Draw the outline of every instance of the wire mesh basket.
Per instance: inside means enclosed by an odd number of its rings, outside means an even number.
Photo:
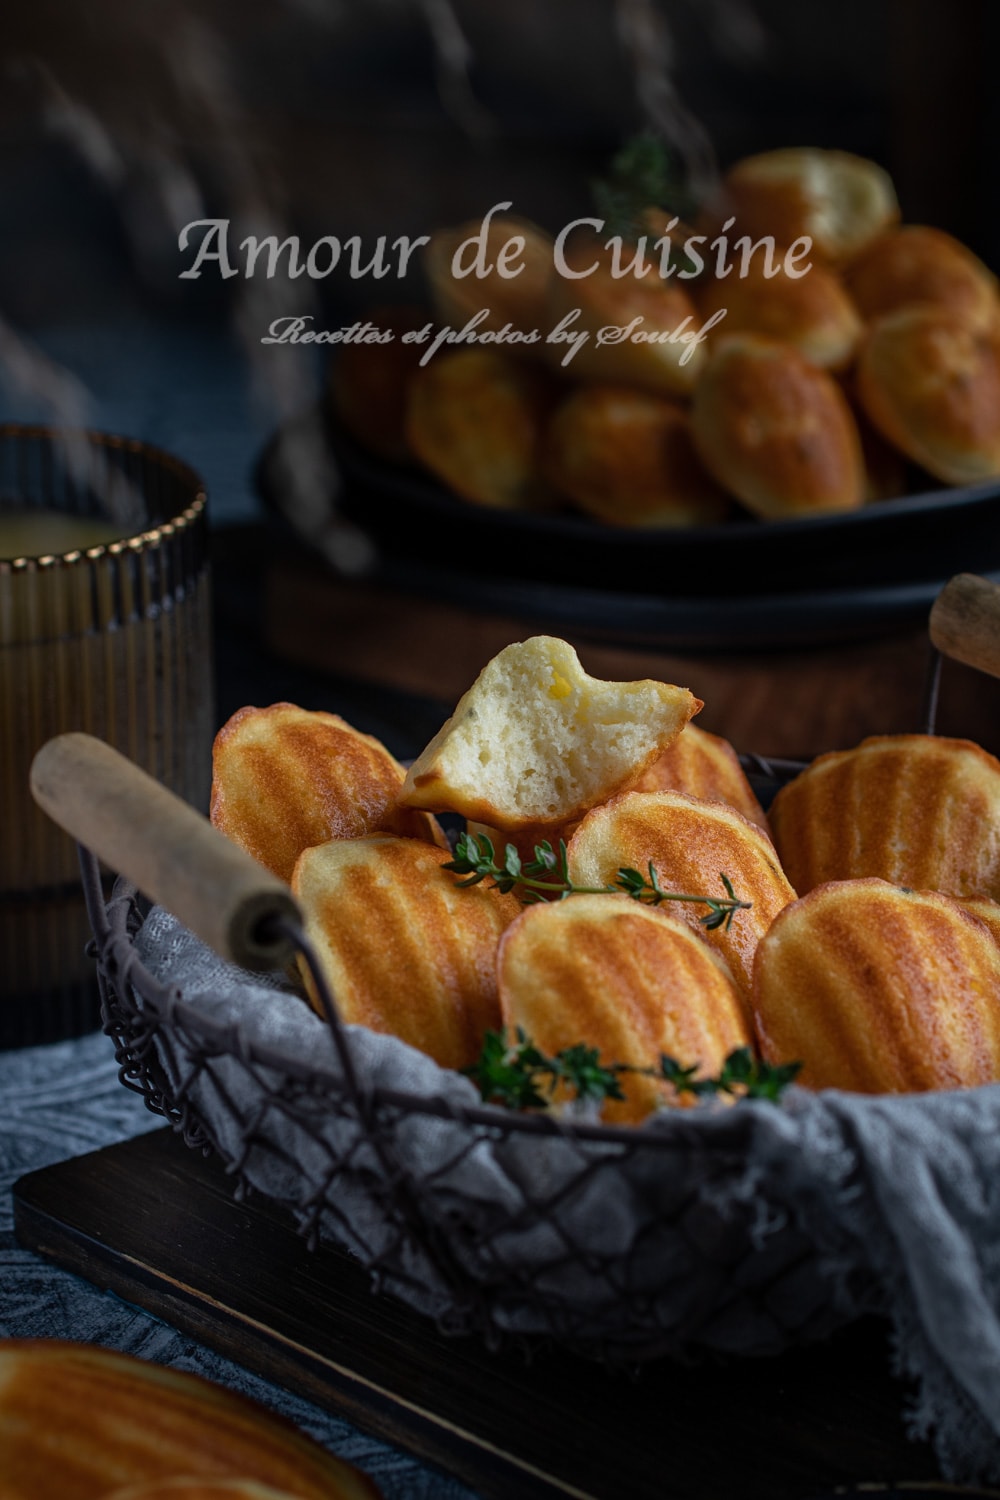
[[[388,1291],[433,1317],[444,1332],[481,1334],[491,1343],[537,1336],[616,1363],[708,1351],[768,1354],[825,1336],[864,1305],[864,1284],[831,1279],[821,1264],[814,1235],[778,1168],[770,1175],[755,1166],[776,1105],[745,1103],[715,1110],[669,1110],[640,1130],[548,1115],[525,1115],[477,1103],[472,1085],[424,1060],[428,1092],[395,1085],[393,1051],[373,1059],[358,1028],[344,1027],[329,1006],[329,1048],[290,1051],[260,1042],[240,1018],[210,1016],[148,972],[135,948],[148,906],[131,883],[120,878],[105,901],[94,856],[82,850],[82,866],[94,931],[105,1030],[114,1040],[122,1080],[179,1131],[189,1146],[216,1151],[243,1192],[249,1185],[290,1210],[310,1244],[329,1239],[361,1259],[377,1291]],[[322,994],[323,978],[301,933],[292,932]]]
[[[287,887],[252,863],[199,816],[103,745],[69,735],[49,744],[35,762],[34,795],[78,839],[106,1030],[114,1041],[122,1079],[194,1147],[217,1152],[241,1192],[251,1187],[291,1212],[310,1244],[327,1239],[355,1255],[369,1271],[374,1289],[394,1294],[433,1318],[445,1332],[482,1334],[490,1343],[539,1338],[617,1363],[710,1353],[771,1354],[823,1337],[860,1313],[886,1306],[866,1258],[846,1238],[828,1199],[799,1168],[810,1096],[790,1089],[780,1104],[746,1099],[730,1106],[662,1110],[639,1128],[617,1128],[562,1113],[522,1114],[480,1103],[473,1083],[390,1037],[341,1023]],[[326,1023],[299,998],[271,990],[275,1012],[287,1004],[292,1020],[262,1027],[239,997],[240,973],[224,966],[237,1002],[205,1006],[146,966],[137,943],[155,917],[141,892],[148,892],[215,950],[247,968],[280,967],[298,956],[308,964]],[[128,869],[106,899],[91,848],[113,869]]]

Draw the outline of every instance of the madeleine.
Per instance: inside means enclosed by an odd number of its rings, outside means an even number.
[[[766,834],[770,834],[768,820],[745,774],[735,751],[729,741],[706,731],[690,722],[670,747],[659,756],[629,789],[641,792],[677,791],[702,800],[722,802],[734,808]]]
[[[890,176],[874,162],[847,152],[810,148],[784,148],[744,158],[726,171],[718,197],[707,215],[713,228],[722,229],[729,216],[737,222],[726,231],[731,239],[745,235],[753,242],[770,235],[780,247],[791,247],[798,239],[809,238],[816,256],[831,262],[845,262],[860,252],[899,218],[899,206]]]
[[[472,503],[499,509],[526,509],[546,504],[549,497],[540,473],[542,435],[554,398],[554,390],[544,373],[522,365],[491,348],[469,347],[436,355],[414,375],[409,387],[406,423],[406,439],[413,454],[454,492]]]
[[[704,802],[677,792],[646,793],[629,791],[592,810],[583,820],[568,844],[568,867],[574,884],[590,887],[612,885],[620,867],[634,869],[645,875],[651,862],[663,889],[686,895],[726,898],[722,875],[729,877],[737,898],[751,905],[735,912],[730,925],[707,930],[701,920],[710,908],[697,902],[669,903],[670,909],[691,926],[726,960],[742,997],[749,1000],[755,949],[776,916],[795,896],[768,837],[734,809],[717,802]]]
[[[335,841],[302,852],[291,882],[343,1022],[394,1035],[448,1068],[463,1068],[478,1060],[486,1030],[496,1030],[500,1023],[495,962],[500,935],[521,909],[516,898],[481,884],[462,890],[455,874],[443,868],[451,854],[424,842],[375,834],[360,840]],[[301,968],[313,1006],[322,1012],[306,967]]]
[[[1000,761],[970,741],[915,734],[866,738],[857,748],[823,754],[778,793],[769,811],[774,840],[789,879],[803,895],[819,883],[872,876],[922,889],[935,889],[957,897],[1000,897]]]
[[[586,513],[611,525],[665,528],[717,524],[732,511],[731,500],[707,472],[694,447],[688,414],[678,403],[650,393],[621,386],[594,385],[577,390],[561,401],[547,428],[543,453],[543,469],[552,488],[575,502]]]
[[[425,311],[419,307],[376,307],[368,317],[377,328],[393,332],[389,343],[354,343],[341,345],[332,361],[328,395],[333,412],[349,435],[369,451],[395,464],[410,464],[413,460],[404,430],[409,387],[426,347],[414,342],[404,342],[403,334],[422,329],[429,322]]]
[[[851,263],[845,274],[846,286],[863,317],[870,321],[912,305],[936,305],[960,320],[982,325],[991,322],[997,314],[997,280],[984,263],[962,244],[942,230],[918,225],[903,225],[882,235]]]
[[[844,393],[830,376],[809,363],[795,348],[753,335],[727,335],[716,348],[694,395],[692,430],[700,456],[716,480],[762,518],[777,519],[851,510],[863,504],[866,480],[859,435]]]
[[[553,240],[545,231],[528,221],[509,214],[495,214],[484,224],[482,220],[435,232],[424,253],[424,267],[435,312],[442,323],[460,329],[482,309],[489,313],[477,326],[477,331],[499,331],[508,325],[518,332],[543,334],[548,286],[553,275]],[[484,244],[481,267],[476,265],[477,246],[462,248],[464,241],[478,235]],[[533,345],[510,345],[519,353],[532,353]],[[501,262],[505,247],[513,240],[509,258]],[[501,263],[506,271],[516,271],[515,275],[501,274]]]
[[[1000,324],[961,323],[948,309],[934,306],[909,306],[879,319],[871,326],[860,355],[857,370],[857,394],[869,418],[886,439],[937,478],[952,485],[972,484],[1000,474]]]
[[[607,682],[588,676],[571,645],[555,637],[540,636],[509,645],[488,663],[441,729],[408,770],[401,800],[406,807],[455,812],[475,822],[514,832],[540,826],[565,826],[637,776],[674,740],[702,704],[686,689],[653,681]]]
[[[646,261],[641,274],[614,275],[608,254],[599,240],[588,235],[577,238],[567,248],[564,261],[576,276],[555,275],[550,283],[546,317],[547,330],[555,330],[565,323],[568,332],[587,336],[564,365],[570,343],[546,340],[543,353],[551,365],[569,378],[630,386],[668,396],[689,397],[705,364],[705,344],[699,340],[702,321],[689,294],[673,279],[662,279],[655,265]],[[620,330],[614,341],[599,342],[603,330]]]
[[[758,946],[753,985],[754,1020],[763,1056],[771,1062],[802,1062],[798,1083],[811,1088],[839,1088],[864,1093],[896,1093],[980,1085],[1000,1079],[1000,949],[984,925],[940,893],[902,888],[877,878],[824,883],[782,911]]]
[[[780,258],[767,276],[765,259],[758,254],[749,263],[743,276],[738,265],[726,278],[705,278],[695,292],[699,312],[704,320],[724,311],[726,317],[709,335],[709,349],[723,334],[750,333],[791,345],[812,364],[825,370],[842,371],[851,363],[863,335],[863,322],[835,273],[816,263],[804,276],[789,277]]]
[[[528,906],[503,934],[497,963],[503,1025],[512,1030],[519,1027],[547,1056],[582,1043],[598,1050],[602,1064],[624,1063],[636,1068],[655,1068],[662,1053],[688,1066],[699,1065],[699,1077],[717,1074],[730,1052],[751,1042],[738,994],[726,966],[682,921],[623,896],[576,895],[567,900]],[[633,1124],[675,1098],[664,1083],[627,1073],[620,1078],[625,1100],[605,1102],[601,1117],[611,1124]]]
[[[281,879],[289,882],[297,858],[303,850],[331,839],[353,839],[375,831],[387,831],[447,845],[434,819],[399,806],[405,769],[376,738],[359,732],[336,714],[305,710],[289,703],[277,703],[264,708],[246,707],[234,714],[215,736],[210,814],[212,824]]]
[[[369,1479],[259,1404],[202,1378],[100,1347],[48,1338],[0,1341],[0,1483],[5,1500],[101,1500],[129,1486],[159,1496],[158,1484],[179,1475],[188,1476],[186,1483],[254,1480],[269,1497],[274,1491],[307,1500],[378,1500],[379,1492]],[[253,1494],[252,1490],[236,1489],[234,1497]]]

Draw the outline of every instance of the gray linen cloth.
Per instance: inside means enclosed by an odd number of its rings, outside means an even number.
[[[557,1303],[586,1312],[596,1337],[614,1334],[616,1313],[603,1299],[607,1268],[620,1255],[640,1287],[646,1280],[660,1324],[673,1330],[660,1350],[636,1348],[640,1357],[695,1346],[736,1354],[777,1352],[783,1325],[816,1336],[865,1310],[880,1311],[892,1321],[897,1372],[916,1384],[907,1419],[913,1435],[931,1437],[947,1478],[1000,1481],[1000,1085],[963,1091],[883,1098],[790,1089],[781,1106],[747,1101],[734,1107],[662,1112],[641,1131],[665,1135],[676,1150],[621,1157],[613,1148],[546,1138],[481,1139],[468,1149],[468,1127],[424,1115],[405,1119],[393,1145],[426,1174],[457,1264],[487,1283],[511,1266],[526,1267]],[[257,1083],[237,1059],[217,1058],[210,1078],[179,1056],[168,1067],[214,1128],[217,1143],[254,1185],[299,1211],[310,1196],[327,1192],[337,1212],[324,1210],[319,1229],[350,1249],[386,1251],[378,1161],[367,1159],[355,1125],[343,1119],[306,1131],[253,1096]],[[198,1014],[238,1029],[242,1049],[263,1045],[340,1076],[327,1029],[293,991],[226,965],[163,912],[154,909],[136,940],[140,959],[154,975],[177,986]],[[390,1037],[347,1027],[355,1067],[366,1082],[473,1104],[472,1084]],[[440,1319],[447,1319],[449,1291],[421,1251],[406,1246],[386,1286]],[[527,1189],[536,1201],[558,1199],[580,1165],[581,1150],[597,1157],[596,1171],[554,1216],[528,1223],[508,1217]],[[246,1144],[220,1099],[227,1092],[253,1113],[255,1142],[276,1141],[280,1152]],[[564,1235],[584,1237],[600,1269],[564,1262],[558,1251]],[[530,1310],[500,1301],[495,1321],[516,1332],[533,1331]],[[354,1151],[362,1170],[331,1187],[330,1162]],[[754,1252],[740,1259],[725,1244],[735,1233]]]

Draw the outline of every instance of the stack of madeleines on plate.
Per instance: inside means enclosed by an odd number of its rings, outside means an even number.
[[[939,228],[902,224],[892,180],[877,164],[844,152],[786,148],[734,164],[690,230],[663,204],[650,207],[635,227],[647,236],[641,274],[615,274],[631,264],[632,242],[615,265],[609,235],[582,224],[560,249],[564,269],[556,271],[554,238],[510,214],[488,216],[485,233],[487,277],[454,275],[453,256],[483,225],[473,222],[432,235],[425,264],[435,326],[459,330],[480,314],[476,335],[537,331],[535,342],[445,345],[427,359],[429,344],[402,341],[428,324],[431,312],[418,307],[373,310],[371,318],[393,342],[344,346],[332,367],[331,401],[340,423],[363,445],[391,463],[418,463],[472,504],[515,510],[573,508],[606,523],[628,527],[711,526],[730,517],[781,520],[848,511],[910,492],[975,483],[1000,475],[1000,307],[995,276],[971,251]],[[598,341],[599,330],[631,326],[641,334],[678,334],[674,342]],[[520,274],[506,279],[497,268],[497,255],[514,235],[523,243]],[[587,337],[566,363],[569,344],[546,337],[560,326]],[[697,262],[682,248],[697,229]],[[668,260],[655,243],[666,235]]]
[[[821,758],[779,792],[768,820],[727,742],[689,723],[703,705],[686,689],[653,681],[605,682],[587,676],[567,642],[544,636],[509,645],[487,665],[439,732],[407,771],[379,743],[333,715],[283,704],[241,710],[220,732],[215,743],[211,817],[215,825],[293,886],[343,1020],[393,1034],[450,1069],[474,1066],[489,1032],[523,1033],[549,1058],[578,1045],[596,1049],[604,1066],[625,1065],[621,1097],[602,1104],[603,1120],[630,1124],[684,1100],[655,1069],[664,1055],[705,1078],[717,1076],[731,1052],[749,1047],[770,1064],[800,1063],[805,1086],[895,1092],[982,1084],[1000,1078],[1000,772],[1000,762],[969,742],[921,736],[885,737]],[[492,867],[471,880],[434,815],[464,827],[462,846]]]

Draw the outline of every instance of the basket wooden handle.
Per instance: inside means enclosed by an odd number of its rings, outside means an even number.
[[[273,930],[275,921],[283,919],[302,926],[301,914],[288,887],[210,825],[208,820],[110,746],[86,734],[75,732],[52,738],[35,756],[29,781],[35,801],[58,824],[113,869],[131,879],[142,892],[167,909],[222,957],[254,970],[278,968],[289,962],[295,952],[290,941]]]
[[[954,576],[940,592],[931,610],[929,628],[931,641],[943,655],[996,677],[1000,677],[1000,585],[978,576],[965,573]]]

